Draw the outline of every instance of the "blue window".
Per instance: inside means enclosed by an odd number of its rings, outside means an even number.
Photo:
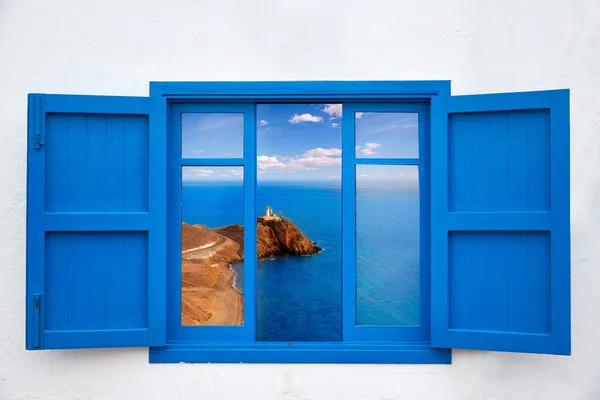
[[[27,346],[29,350],[149,346],[151,362],[451,363],[451,348],[570,355],[569,115],[569,90],[459,96],[450,96],[450,81],[424,82],[326,82],[150,83],[150,97],[122,97],[34,94],[29,96],[28,131],[27,261]],[[302,252],[320,254],[309,259],[324,261],[332,278],[326,316],[318,320],[319,309],[290,310],[275,321],[273,311],[295,298],[273,270],[278,261],[258,261],[264,233],[292,221],[307,235]],[[294,104],[320,108],[322,116],[301,112],[290,115],[289,126],[300,130],[300,122],[328,124],[335,136],[314,135],[313,146],[298,157],[290,155],[294,144],[283,139],[263,139],[260,132],[275,124],[264,116],[265,105],[287,107]],[[336,230],[313,243],[310,221],[286,217],[293,203],[278,200],[276,195],[311,205],[327,197],[327,214]],[[276,176],[300,172],[320,183],[309,190],[278,186]],[[224,279],[238,290],[214,295]],[[200,291],[194,279],[213,282]],[[267,302],[264,291],[273,291],[276,300]],[[319,324],[325,320],[332,329],[324,333]],[[313,167],[317,164],[326,166],[321,175]],[[325,171],[332,182],[321,185]],[[201,219],[192,210],[204,209]],[[374,130],[377,121],[387,125]],[[217,175],[221,186],[214,190]]]

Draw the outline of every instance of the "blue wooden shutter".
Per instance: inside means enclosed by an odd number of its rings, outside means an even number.
[[[164,100],[147,98],[33,94],[29,96],[28,129],[27,216],[27,259],[26,344],[28,349],[47,349],[140,346],[160,346],[166,343],[166,131]]]
[[[432,345],[436,347],[560,354],[570,354],[570,262],[569,205],[569,92],[565,90],[538,92],[442,97],[432,99]]]

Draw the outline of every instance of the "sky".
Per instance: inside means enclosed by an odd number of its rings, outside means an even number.
[[[258,180],[341,180],[342,104],[259,104],[256,111],[257,127],[257,162]],[[418,158],[418,126],[416,113],[355,113],[356,158]],[[182,116],[182,156],[194,158],[220,158],[241,157],[243,153],[243,113],[189,113]],[[360,166],[357,170],[357,177],[363,180],[390,180],[417,181],[417,168],[409,166]],[[241,167],[186,167],[183,171],[183,180],[239,180],[243,174]]]

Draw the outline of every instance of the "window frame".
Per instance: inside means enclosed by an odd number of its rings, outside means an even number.
[[[162,99],[162,111],[168,120],[167,125],[172,128],[171,107],[184,103],[235,104],[243,102],[260,103],[305,103],[309,102],[326,103],[424,103],[429,114],[429,134],[433,135],[435,129],[441,127],[433,121],[434,111],[442,106],[441,100],[450,95],[450,81],[383,81],[361,82],[150,82],[150,97]],[[150,363],[202,362],[315,363],[430,363],[449,364],[451,360],[451,349],[433,348],[429,342],[392,342],[381,336],[371,339],[364,337],[353,338],[352,342],[303,343],[212,341],[195,342],[172,341],[167,333],[167,345],[162,347],[150,347]],[[348,162],[357,165],[373,163],[352,157]],[[420,137],[420,158],[426,157],[428,150],[424,148]],[[429,223],[429,210],[420,214],[427,217],[421,224]],[[420,182],[425,171],[419,170]],[[256,156],[254,143],[250,152]],[[168,188],[173,188],[170,181]],[[249,157],[249,152],[243,155]]]

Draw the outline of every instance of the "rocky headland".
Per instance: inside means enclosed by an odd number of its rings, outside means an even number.
[[[237,224],[211,229],[203,225],[192,225],[182,222],[182,290],[181,325],[243,325],[243,295],[232,286],[236,275],[230,265],[244,261],[244,226]],[[293,255],[309,255],[317,253],[322,250],[302,233],[290,220],[278,217],[258,217],[257,222],[257,255],[259,259],[288,254]]]

